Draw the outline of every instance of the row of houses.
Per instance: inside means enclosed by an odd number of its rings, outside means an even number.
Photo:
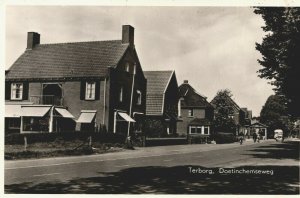
[[[197,134],[205,136],[209,136],[211,132],[211,124],[214,117],[214,99],[209,103],[206,97],[197,92],[186,80],[178,87],[175,71],[144,71],[140,62],[135,48],[134,37],[134,28],[129,25],[122,25],[122,40],[116,40],[66,43],[46,44],[40,44],[40,34],[33,32],[28,32],[27,39],[27,47],[24,52],[5,73],[5,133],[31,133],[46,132],[91,131],[113,133],[121,133],[125,135],[146,131],[146,136],[157,137],[170,136],[175,134],[182,136],[189,134]],[[238,130],[250,135],[250,124],[246,124],[245,120],[251,120],[251,112],[244,108],[240,108],[234,101],[229,98],[235,110],[233,117],[236,123],[240,127]]]

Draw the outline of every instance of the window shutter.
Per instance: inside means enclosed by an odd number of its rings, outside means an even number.
[[[95,93],[95,100],[99,100],[100,98],[100,81],[96,81],[96,83],[95,90],[96,88]]]
[[[5,82],[5,100],[10,100],[11,96],[11,83],[9,82]]]
[[[23,95],[22,100],[28,100],[29,85],[29,83],[28,82],[24,82],[23,85]]]
[[[85,100],[85,96],[86,86],[86,82],[85,81],[81,81],[80,92],[80,100]]]

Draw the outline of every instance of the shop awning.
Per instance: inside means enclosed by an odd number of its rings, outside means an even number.
[[[5,117],[8,118],[17,118],[21,116],[21,105],[5,105]]]
[[[119,112],[118,113],[125,121],[130,122],[137,122],[135,120],[130,117],[127,113]]]
[[[81,111],[81,112],[80,116],[77,121],[79,123],[91,123],[94,119],[96,115],[96,112],[98,111],[92,110],[85,110]]]
[[[22,106],[21,109],[21,116],[34,117],[41,117],[45,116],[46,113],[48,113],[51,107],[47,106],[48,107],[42,106]]]
[[[74,118],[74,117],[68,110],[61,108],[55,108],[55,109],[62,117],[67,118]]]

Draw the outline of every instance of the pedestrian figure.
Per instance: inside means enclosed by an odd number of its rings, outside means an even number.
[[[254,142],[255,143],[257,139],[257,135],[255,131],[253,134],[253,138]]]
[[[258,144],[260,142],[260,138],[261,138],[260,134],[258,132],[257,139]]]
[[[241,146],[243,143],[244,135],[241,131],[239,134],[239,140]]]

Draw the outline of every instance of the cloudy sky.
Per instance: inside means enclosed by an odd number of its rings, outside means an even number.
[[[46,6],[42,7],[34,6],[8,6],[6,10],[6,29],[5,42],[6,68],[7,70],[26,48],[27,31],[35,31],[41,33],[41,43],[53,43],[121,39],[121,26],[126,23],[135,27],[135,43],[139,58],[144,70],[175,70],[179,85],[186,79],[201,94],[207,96],[209,101],[213,98],[218,90],[227,88],[232,91],[234,99],[240,107],[247,107],[252,110],[254,115],[259,115],[262,106],[269,95],[273,94],[272,88],[266,81],[258,77],[256,72],[260,67],[256,60],[261,56],[255,49],[255,42],[261,42],[264,33],[261,28],[264,24],[260,16],[254,14],[252,8],[244,7],[100,7],[58,6],[54,7]]]

